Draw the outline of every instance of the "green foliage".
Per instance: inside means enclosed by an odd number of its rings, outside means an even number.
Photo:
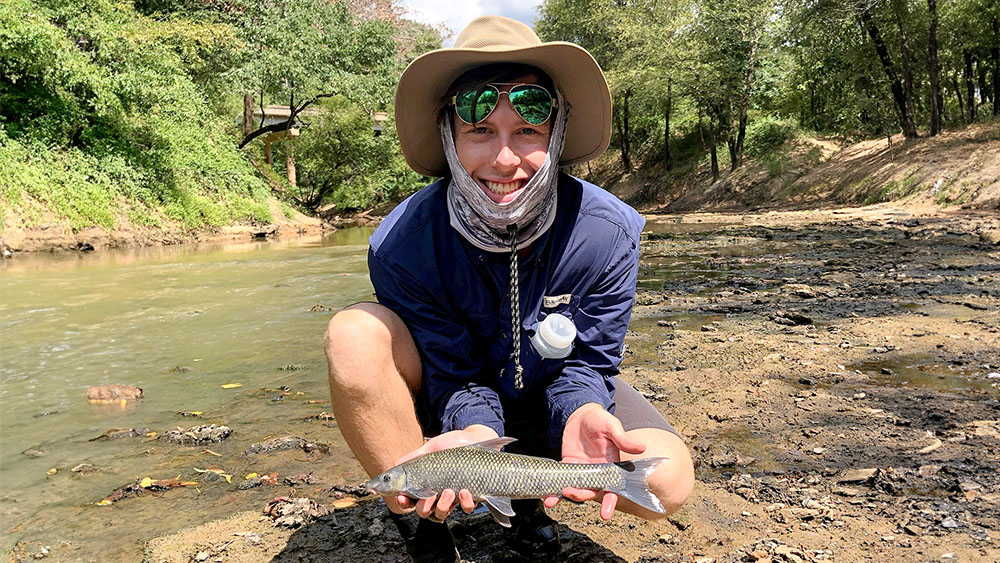
[[[756,158],[773,152],[780,148],[785,142],[793,138],[796,133],[796,127],[794,123],[786,120],[780,120],[770,116],[767,116],[753,120],[747,128],[746,139],[746,152]]]
[[[261,179],[235,149],[227,133],[226,119],[211,113],[204,91],[194,80],[234,36],[227,26],[145,17],[126,4],[69,0],[40,2],[14,0],[0,5],[0,118],[8,136],[0,163],[3,202],[17,213],[33,201],[55,212],[76,230],[94,225],[111,229],[123,218],[147,225],[159,225],[160,207],[164,216],[181,221],[187,228],[222,225],[230,221],[268,221],[267,207],[257,201],[268,193]]]
[[[423,178],[410,170],[398,149],[398,141],[392,120],[385,122],[383,133],[377,137],[373,134],[373,122],[366,112],[342,95],[322,101],[321,110],[310,126],[296,142],[296,156],[302,192],[307,202],[314,207],[331,202],[344,209],[365,208],[398,198],[427,183]]]

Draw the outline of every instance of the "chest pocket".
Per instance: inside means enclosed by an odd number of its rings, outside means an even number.
[[[559,313],[572,320],[580,304],[580,296],[572,294],[562,294],[564,295],[543,296],[541,306],[536,321],[540,321],[550,314],[555,313]]]

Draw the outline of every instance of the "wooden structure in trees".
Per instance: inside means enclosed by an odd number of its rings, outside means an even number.
[[[288,141],[285,152],[286,156],[286,169],[288,182],[295,187],[297,183],[293,140],[300,135],[300,129],[297,121],[293,121],[290,128],[268,133],[264,139],[264,153],[267,164],[273,166],[271,144],[277,142]],[[259,107],[252,109],[252,123],[260,127],[287,123],[291,113],[291,107],[280,105],[271,105],[263,107],[263,114]],[[308,108],[298,114],[296,118],[305,115],[315,115],[315,110]]]

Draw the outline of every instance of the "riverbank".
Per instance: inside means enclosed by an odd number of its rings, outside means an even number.
[[[554,511],[564,538],[562,561],[901,561],[995,561],[1000,559],[1000,278],[1000,246],[983,233],[1000,232],[1000,221],[994,213],[916,213],[886,204],[860,209],[724,214],[647,215],[638,294],[621,373],[662,411],[685,437],[696,457],[698,484],[688,504],[670,520],[647,522],[621,515],[601,523],[593,506],[560,505]],[[397,534],[376,503],[366,498],[355,504],[335,489],[356,484],[326,480],[296,489],[296,496],[311,498],[332,511],[296,529],[276,528],[260,507],[147,542],[146,561],[407,561]],[[488,514],[458,518],[452,525],[465,561],[517,561]],[[269,498],[290,494],[288,486],[275,486]],[[316,463],[316,476],[333,477]]]

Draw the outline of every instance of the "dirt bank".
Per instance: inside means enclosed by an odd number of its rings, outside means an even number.
[[[592,167],[595,182],[642,210],[678,213],[712,211],[735,212],[766,209],[804,209],[892,202],[910,207],[933,207],[940,210],[965,209],[998,212],[1000,208],[1000,121],[944,131],[939,136],[905,139],[900,135],[892,136],[891,143],[884,138],[844,144],[839,139],[819,137],[803,133],[787,142],[775,152],[757,159],[747,156],[743,166],[732,173],[723,162],[719,180],[713,183],[706,157],[691,172],[676,170],[668,175],[659,164],[643,166],[641,170],[623,176],[615,154],[610,152]]]
[[[697,459],[698,486],[684,509],[668,521],[646,522],[620,514],[607,524],[598,520],[595,506],[560,505],[554,512],[565,538],[561,561],[777,561],[1000,561],[1000,256],[1000,246],[986,234],[1000,230],[997,214],[921,214],[886,206],[860,209],[752,214],[649,215],[640,274],[640,287],[622,371],[684,433]],[[333,511],[294,531],[275,527],[258,511],[244,512],[147,543],[146,561],[303,561],[362,562],[407,561],[397,534],[376,503],[366,499],[348,508],[334,508],[333,481],[299,490]],[[519,561],[504,545],[499,526],[486,514],[456,519],[452,524],[465,561]]]
[[[256,238],[262,239],[303,235],[312,235],[337,229],[337,225],[293,211],[289,218],[276,199],[269,199],[268,204],[273,219],[272,223],[255,225],[248,224],[225,226],[218,229],[208,229],[194,232],[183,229],[178,223],[158,228],[149,227],[124,221],[116,229],[108,230],[95,226],[75,231],[57,217],[41,212],[43,219],[34,222],[29,226],[22,218],[7,216],[0,239],[0,246],[15,254],[22,252],[91,251],[114,248],[140,247],[200,242],[247,241]]]

